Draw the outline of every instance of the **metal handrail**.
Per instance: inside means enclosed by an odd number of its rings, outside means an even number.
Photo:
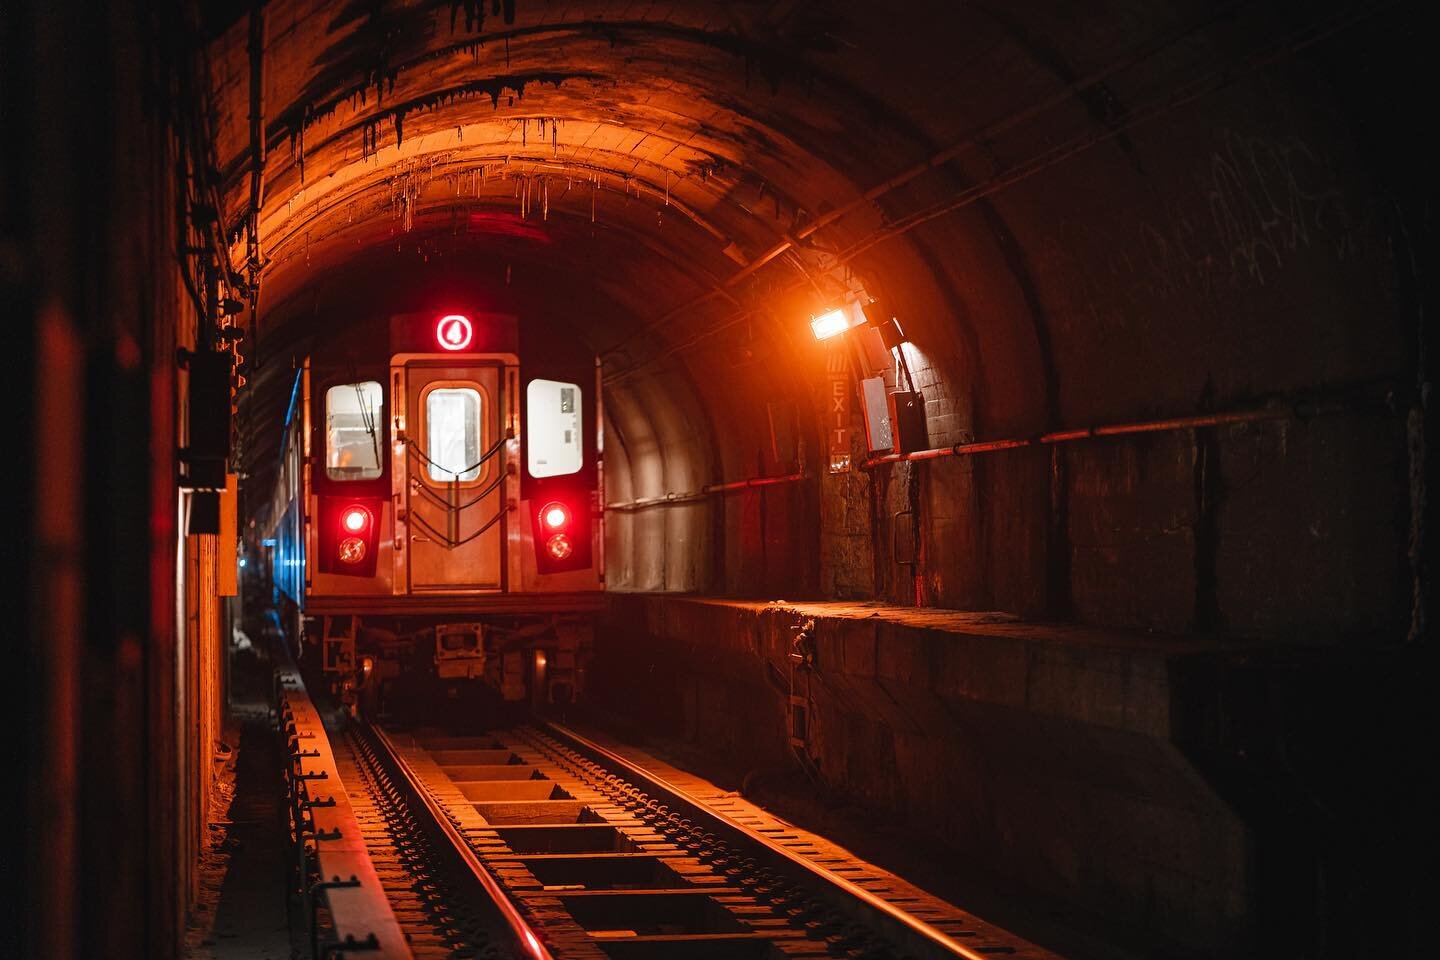
[[[491,518],[470,535],[462,539],[455,539],[445,534],[439,533],[422,517],[411,512],[408,520],[422,528],[447,549],[454,549],[472,541],[480,536],[493,526],[512,508],[507,504],[502,504],[500,510]]]
[[[506,478],[506,474],[502,472],[486,487],[469,502],[459,505],[454,508],[457,512],[466,509],[474,505],[494,491]],[[448,509],[452,506],[446,501],[440,499],[437,494],[421,481],[412,479],[412,488],[416,489],[429,498],[438,506]]]
[[[458,471],[452,470],[435,462],[409,437],[401,436],[399,440],[406,448],[409,453],[422,459],[425,463],[451,475],[457,480],[461,475],[477,469],[485,463],[498,452],[511,437],[508,433],[495,442],[490,449],[485,452],[477,462]]]
[[[786,475],[757,477],[735,481],[706,484],[697,491],[680,493],[670,492],[659,496],[607,503],[603,506],[605,511],[636,511],[653,507],[684,504],[702,501],[710,496],[738,491],[799,482],[810,478],[803,469]]]
[[[446,514],[447,533],[443,534],[412,509],[408,513],[408,521],[421,528],[448,550],[457,548],[478,538],[498,522],[510,509],[508,504],[502,503],[500,510],[471,534],[463,538],[459,537],[459,514],[489,496],[503,483],[507,475],[504,470],[497,471],[497,477],[465,504],[457,504],[460,476],[478,468],[495,456],[512,436],[508,433],[495,442],[480,458],[477,462],[458,471],[451,470],[435,462],[411,439],[402,435],[398,439],[404,446],[408,454],[428,465],[451,475],[451,479],[446,482],[449,495],[444,501],[423,479],[411,478],[411,488],[419,491]]]
[[[1278,403],[1256,408],[1143,421],[1115,423],[1054,431],[1032,436],[956,444],[951,446],[900,453],[883,454],[866,459],[860,465],[864,470],[890,463],[959,457],[1034,447],[1051,446],[1074,441],[1239,425],[1259,422],[1298,419],[1352,412],[1360,408],[1353,403],[1335,400],[1310,403]]]

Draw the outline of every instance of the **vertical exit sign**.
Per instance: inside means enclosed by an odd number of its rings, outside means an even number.
[[[827,412],[826,419],[829,472],[833,474],[848,471],[851,465],[850,418],[850,383],[846,357],[841,346],[832,346],[827,352]]]

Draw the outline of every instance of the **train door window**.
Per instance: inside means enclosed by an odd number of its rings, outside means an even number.
[[[380,477],[383,471],[382,452],[383,448],[381,408],[383,400],[383,389],[380,383],[373,381],[335,385],[326,391],[325,403],[326,421],[326,476],[333,480],[368,480]]]
[[[436,386],[426,392],[424,402],[426,426],[426,455],[429,460],[427,468],[429,479],[440,484],[452,481],[469,482],[478,479],[482,472],[482,399],[478,390],[468,387]]]
[[[526,396],[527,432],[527,464],[530,475],[539,478],[575,474],[583,466],[582,411],[582,395],[579,385],[536,378],[528,383]]]

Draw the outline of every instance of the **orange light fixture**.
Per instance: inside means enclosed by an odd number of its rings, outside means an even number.
[[[812,330],[817,340],[826,340],[843,333],[857,324],[855,314],[859,312],[847,306],[833,309],[812,318],[811,323]]]

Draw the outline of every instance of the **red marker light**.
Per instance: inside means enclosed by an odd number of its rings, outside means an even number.
[[[369,512],[360,506],[352,506],[343,513],[341,518],[342,526],[351,533],[359,533],[368,525],[370,518]]]
[[[542,509],[541,516],[543,524],[551,530],[558,530],[566,526],[569,520],[569,513],[565,506],[557,502],[551,502]]]
[[[573,552],[573,545],[569,538],[563,533],[558,533],[550,536],[546,543],[546,549],[551,558],[557,561],[562,561],[568,558]]]
[[[471,344],[473,337],[473,327],[470,319],[462,315],[445,315],[436,324],[436,339],[441,348],[448,351],[458,351],[467,349]]]

